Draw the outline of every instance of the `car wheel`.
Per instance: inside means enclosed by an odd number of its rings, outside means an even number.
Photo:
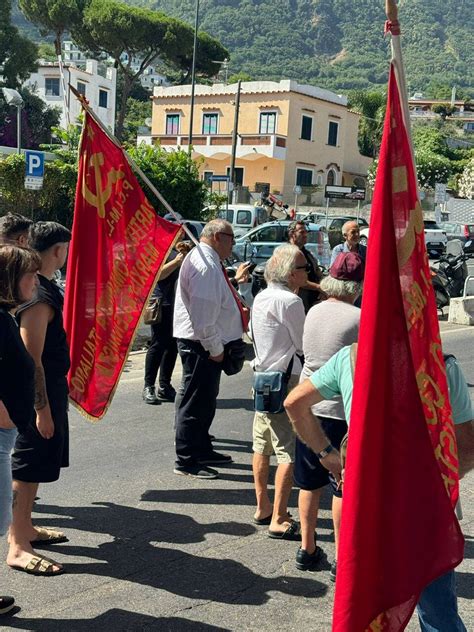
[[[367,246],[367,241],[368,241],[366,236],[362,236],[359,243],[364,246]]]

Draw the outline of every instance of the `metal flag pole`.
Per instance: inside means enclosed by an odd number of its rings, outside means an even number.
[[[62,87],[63,91],[63,103],[67,130],[70,125],[70,117],[67,96],[67,85],[65,79],[64,70],[64,66],[62,58],[62,52],[59,43],[59,50],[57,46],[56,50],[59,67]]]
[[[122,146],[118,140],[104,125],[90,107],[86,99],[69,83],[69,88],[80,102],[82,107],[91,117],[112,142],[123,152],[133,170],[136,172],[163,205],[170,214],[174,217],[175,221],[179,224],[190,239],[196,245],[200,244],[189,229],[182,223],[182,219],[174,210],[164,197],[156,188],[139,166]]]

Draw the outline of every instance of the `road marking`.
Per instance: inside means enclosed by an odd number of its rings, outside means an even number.
[[[450,329],[446,329],[440,330],[440,333],[441,335],[449,333],[463,332],[467,332],[469,330],[465,327],[460,327],[462,328]]]

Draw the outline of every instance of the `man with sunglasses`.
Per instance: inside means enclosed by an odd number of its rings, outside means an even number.
[[[176,460],[174,473],[201,479],[216,479],[219,472],[207,466],[232,463],[232,457],[213,451],[209,430],[215,415],[224,357],[224,345],[242,337],[244,330],[242,313],[236,296],[221,262],[230,256],[234,240],[232,225],[225,220],[216,219],[207,223],[202,232],[199,245],[191,251],[182,264],[176,290],[173,329],[183,367],[182,382],[176,397]]]
[[[305,313],[308,313],[309,309],[323,298],[324,294],[321,290],[319,284],[322,278],[322,273],[319,267],[317,260],[305,246],[308,239],[308,230],[306,224],[302,221],[293,221],[288,228],[288,239],[290,244],[296,245],[304,256],[307,264],[307,279],[305,284],[299,291],[299,295],[303,302]]]

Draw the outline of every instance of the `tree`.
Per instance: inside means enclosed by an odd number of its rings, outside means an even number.
[[[46,162],[43,186],[41,190],[35,191],[24,189],[25,156],[14,154],[0,162],[0,215],[21,210],[21,212],[35,220],[57,221],[68,227],[72,227],[74,201],[77,178],[77,166],[73,164],[66,164],[61,161]]]
[[[462,197],[473,200],[474,198],[474,156],[466,166],[463,171],[458,181],[459,195]]]
[[[124,144],[136,145],[137,136],[139,127],[144,126],[146,118],[151,118],[152,112],[152,104],[150,98],[146,101],[137,100],[130,97],[127,101],[127,114],[124,123],[124,128],[122,140]]]
[[[11,24],[11,0],[0,0],[0,76],[3,76],[3,84],[10,87],[16,87],[37,69],[37,48],[35,44],[19,34],[18,29]]]
[[[51,140],[51,127],[57,125],[61,114],[57,108],[49,108],[45,102],[29,90],[25,88],[18,89],[24,101],[24,106],[21,113],[22,119],[22,132],[21,147],[26,148],[37,149],[41,143],[49,143]],[[15,147],[17,143],[16,110],[10,107],[2,100],[0,100],[0,145]]]
[[[61,45],[63,33],[69,30],[73,25],[81,21],[82,15],[87,0],[19,0],[19,5],[24,15],[32,22],[38,26],[42,35],[53,33],[55,50],[57,56],[62,55]]]
[[[174,209],[187,219],[201,220],[201,211],[204,206],[207,191],[204,181],[200,179],[197,162],[192,159],[187,151],[181,150],[167,152],[159,146],[151,146],[143,144],[130,149],[130,154],[151,181]],[[166,212],[153,194],[147,191],[147,186],[142,185],[149,198],[159,212]]]
[[[381,141],[383,129],[383,124],[385,116],[386,96],[383,92],[355,90],[350,92],[348,107],[359,113],[362,116],[359,122],[358,143],[361,154],[367,156],[376,157],[378,153]]]
[[[187,68],[192,57],[193,32],[190,26],[179,20],[171,18],[160,12],[126,5],[115,0],[90,0],[84,11],[82,22],[75,25],[72,30],[73,38],[79,46],[97,55],[105,53],[111,56],[123,75],[123,83],[121,99],[118,109],[116,132],[118,139],[122,138],[127,102],[132,87],[148,66],[157,59],[163,63],[182,68]],[[215,74],[219,69],[218,64],[213,64],[211,55],[216,55],[220,45],[217,41],[204,34],[200,34],[200,44],[204,52],[199,64],[203,74]],[[133,69],[133,61],[139,61],[139,68]]]

